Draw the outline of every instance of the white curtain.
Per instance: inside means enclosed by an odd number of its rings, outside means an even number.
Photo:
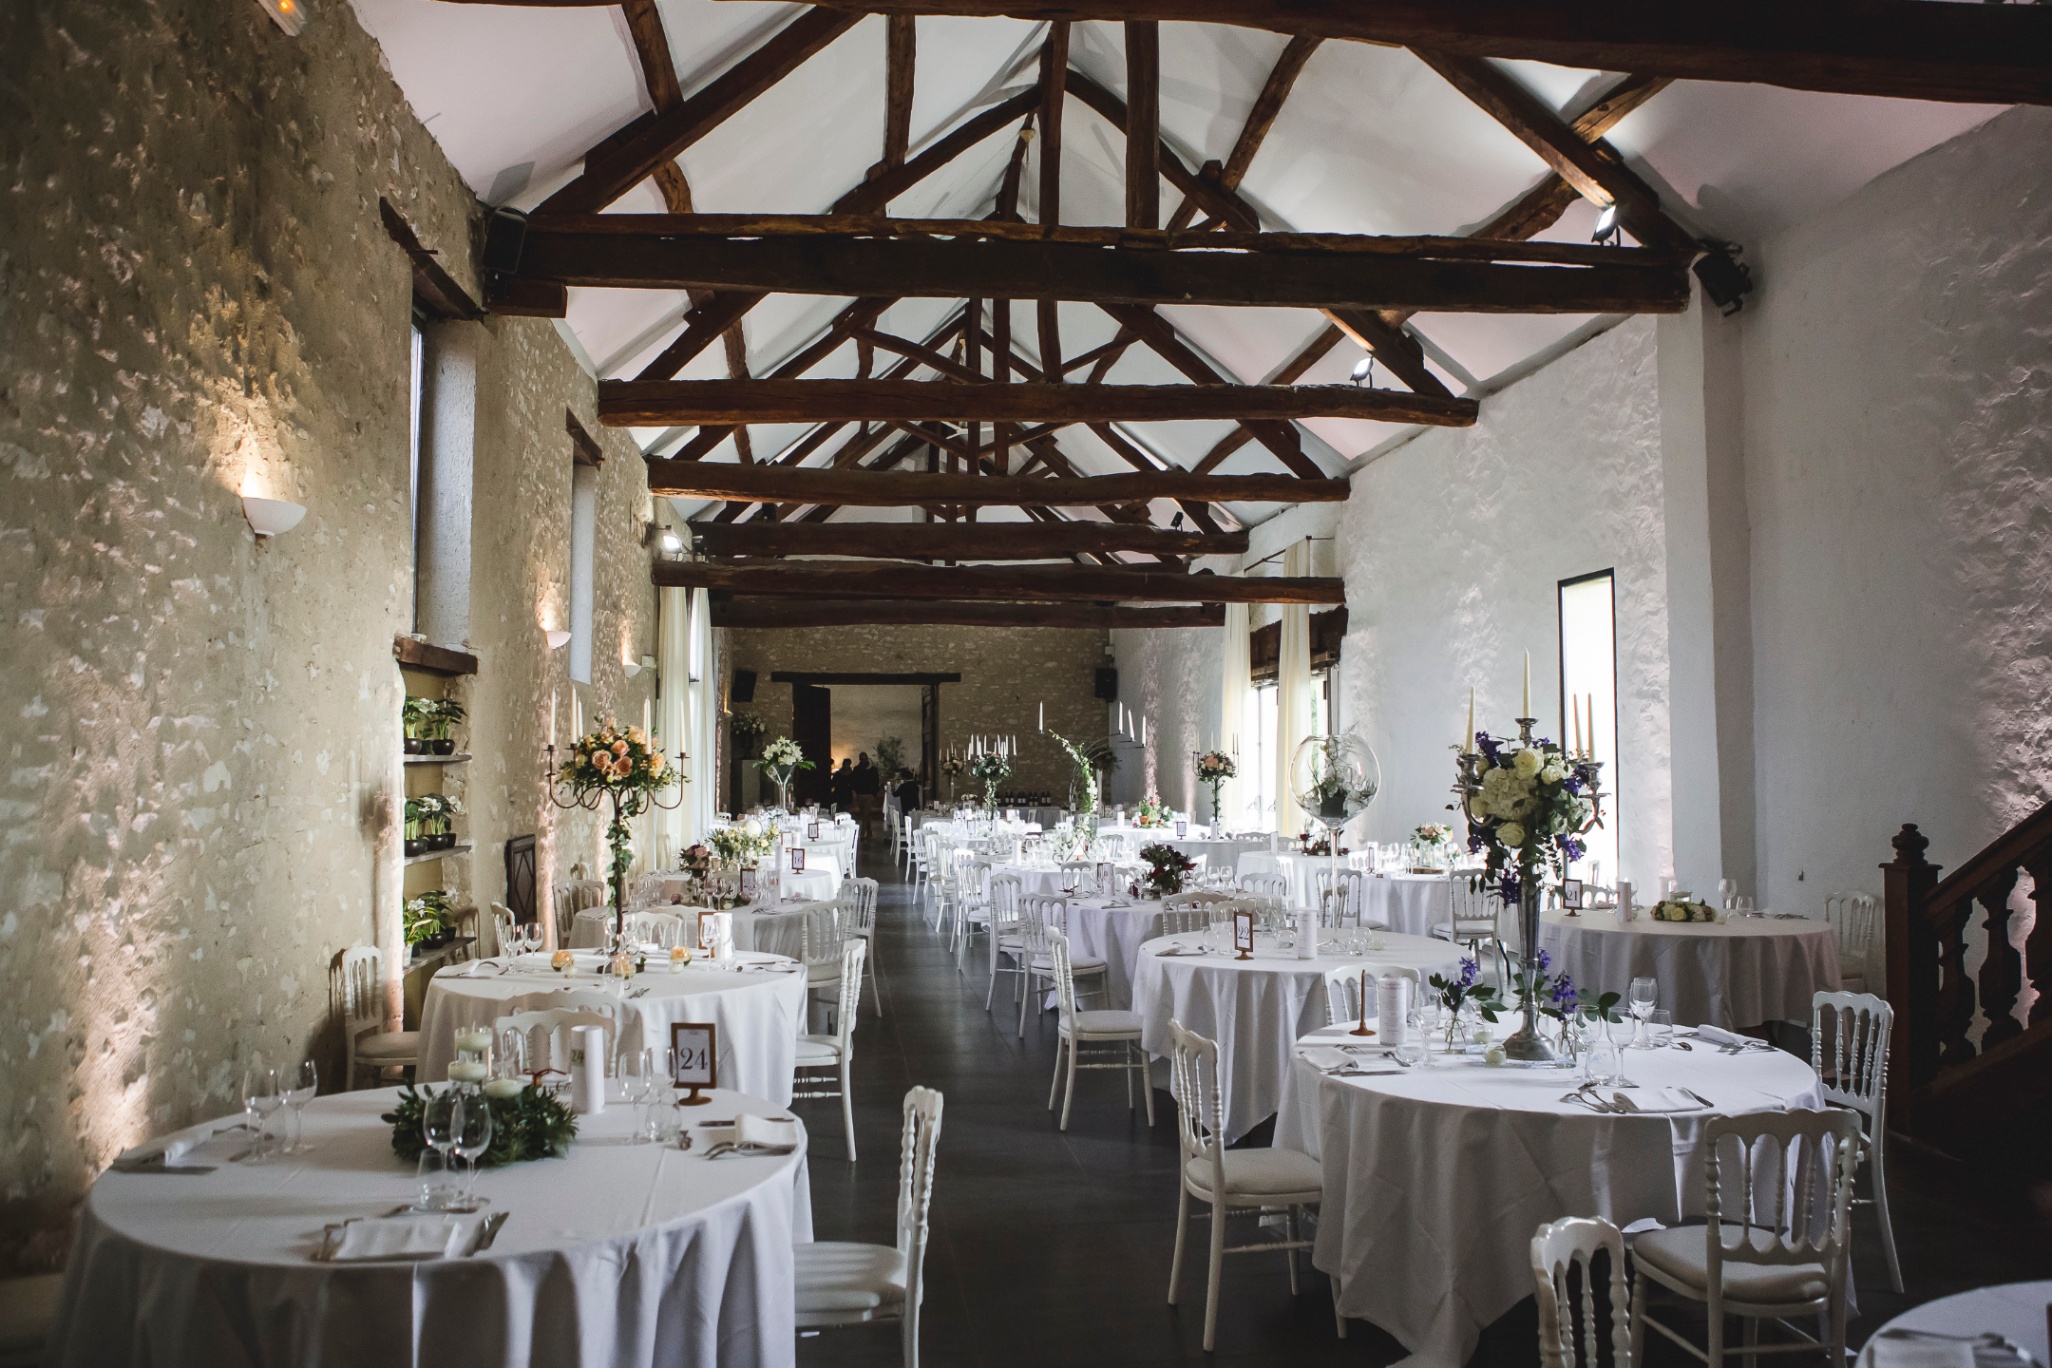
[[[667,870],[676,867],[682,850],[691,843],[686,834],[698,784],[698,751],[690,728],[689,683],[689,589],[666,587],[658,591],[659,695],[655,721],[657,735],[666,751],[673,756],[681,749],[692,758],[685,764],[682,803],[675,809],[656,808],[655,868]]]
[[[1290,765],[1298,746],[1310,733],[1313,719],[1308,605],[1293,604],[1282,606],[1278,671],[1277,726],[1275,770],[1277,830],[1286,836],[1298,833],[1303,827],[1303,815],[1293,796]],[[1309,575],[1310,543],[1300,541],[1286,550],[1283,574],[1289,578]]]
[[[1247,702],[1250,691],[1249,608],[1244,602],[1225,605],[1219,721],[1215,747],[1238,757],[1241,734],[1248,731]],[[1220,810],[1212,816],[1213,822],[1234,826],[1247,825],[1241,778],[1233,778],[1220,785]]]
[[[682,811],[688,814],[682,838],[686,845],[706,838],[719,807],[718,733],[720,700],[717,682],[721,673],[715,658],[708,589],[691,590],[688,675],[692,677],[688,693],[692,784]]]

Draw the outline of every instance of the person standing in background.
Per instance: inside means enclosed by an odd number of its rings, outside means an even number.
[[[870,837],[872,824],[881,812],[882,776],[871,760],[867,752],[860,752],[851,779],[854,810],[861,825],[864,841]]]
[[[829,781],[829,795],[831,804],[840,811],[853,811],[853,761],[844,757],[839,767],[832,772]]]

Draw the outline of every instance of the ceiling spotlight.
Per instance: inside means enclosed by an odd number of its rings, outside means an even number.
[[[1754,287],[1748,264],[1737,259],[1742,249],[1736,244],[1708,238],[1702,242],[1705,252],[1693,265],[1692,269],[1704,288],[1705,292],[1727,317],[1742,309],[1744,296]]]
[[[1350,378],[1355,386],[1373,388],[1375,358],[1372,353],[1365,356],[1354,366]]]
[[[298,36],[304,28],[308,17],[304,0],[258,0],[261,6],[288,36]]]
[[[660,538],[660,548],[667,553],[676,553],[681,551],[683,544],[682,540],[674,530],[665,529]]]
[[[1618,204],[1612,202],[1601,209],[1592,234],[1592,241],[1599,244],[1609,240],[1616,246],[1616,239],[1620,236]]]

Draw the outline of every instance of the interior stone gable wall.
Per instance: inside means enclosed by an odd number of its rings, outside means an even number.
[[[855,625],[787,631],[733,630],[723,632],[723,660],[732,667],[758,672],[754,702],[732,706],[763,718],[771,737],[790,732],[792,687],[770,682],[771,672],[961,673],[962,681],[941,685],[940,747],[962,749],[974,734],[1015,734],[1022,749],[1007,788],[1066,794],[1072,768],[1057,743],[1036,733],[1039,703],[1045,702],[1047,727],[1082,743],[1104,735],[1108,705],[1093,700],[1094,671],[1105,663],[1106,632],[1099,630],[1050,628],[1020,629],[925,626]],[[965,796],[975,788],[965,775],[957,788]]]
[[[475,203],[395,88],[347,5],[322,7],[302,38],[285,38],[256,5],[194,0],[32,0],[0,14],[0,487],[0,747],[0,1269],[48,1266],[61,1256],[67,1211],[111,1155],[148,1134],[231,1109],[242,1063],[330,1047],[328,961],[396,920],[399,677],[391,641],[411,625],[407,371],[410,268],[378,222],[378,197],[389,197],[466,286]],[[499,319],[481,328],[472,643],[484,662],[469,697],[474,897],[499,897],[499,842],[540,823],[533,770],[563,662],[540,645],[540,621],[564,616],[570,464],[564,407],[591,419],[593,388],[547,322]],[[626,438],[604,433],[596,677],[586,707],[637,716],[650,676],[627,686],[621,657],[654,649],[646,554],[634,534],[648,507],[645,484]],[[306,522],[269,545],[254,540],[237,501],[244,490],[305,503]],[[565,843],[590,845],[592,821],[564,824]]]

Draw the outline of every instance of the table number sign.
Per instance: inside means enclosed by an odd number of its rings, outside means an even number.
[[[1564,879],[1562,885],[1562,902],[1569,915],[1573,915],[1585,906],[1585,890],[1583,881],[1578,879]]]
[[[821,834],[821,824],[817,821],[811,821],[808,826],[807,839],[813,841],[819,841]]]
[[[1179,819],[1175,823],[1175,835],[1178,840],[1186,839],[1188,834],[1188,824],[1187,820]]]
[[[744,902],[753,900],[757,894],[757,870],[748,866],[740,870],[739,895]]]
[[[680,1023],[671,1024],[673,1081],[677,1087],[689,1089],[688,1095],[677,1102],[682,1106],[704,1105],[713,1099],[703,1095],[701,1090],[717,1088],[717,1026],[713,1023]]]
[[[1116,875],[1116,866],[1111,862],[1100,861],[1096,863],[1095,871],[1096,875],[1096,885],[1100,892],[1107,891],[1110,887]]]
[[[700,914],[699,925],[699,935],[701,945],[711,959],[727,959],[733,954],[733,922],[731,912],[709,912]]]
[[[1253,912],[1244,909],[1233,912],[1233,936],[1236,958],[1243,960],[1251,959],[1254,946],[1254,930],[1255,920]]]
[[[803,872],[805,868],[805,848],[801,846],[793,846],[789,852],[791,872]]]

